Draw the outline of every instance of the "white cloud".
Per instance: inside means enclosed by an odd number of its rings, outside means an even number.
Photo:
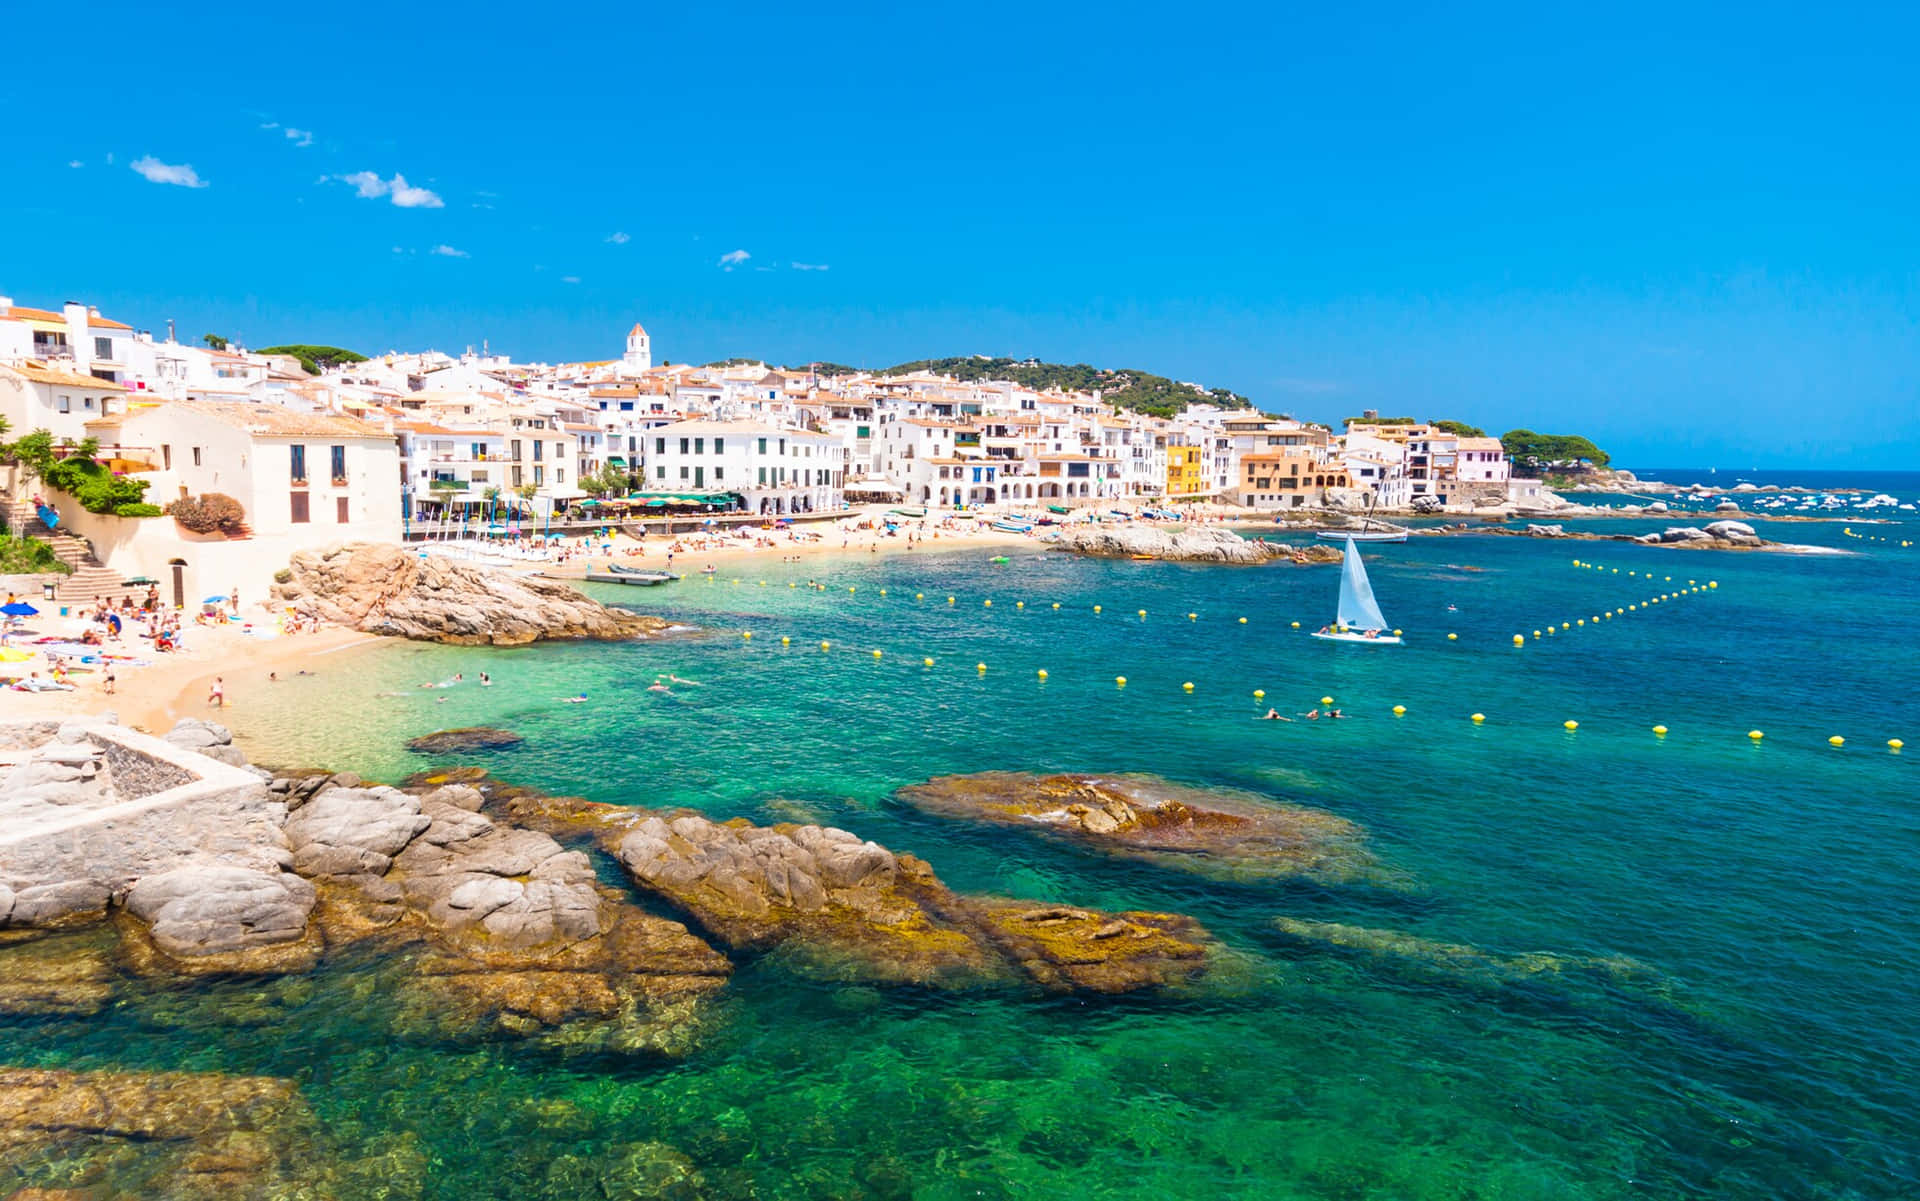
[[[792,269],[802,271],[826,271],[830,269],[830,266],[826,264],[812,264],[806,263],[794,262],[790,264]]]
[[[77,160],[70,160],[67,165],[71,168],[80,168],[84,167],[84,162],[76,159]]]
[[[262,122],[258,127],[263,130],[274,130],[279,128],[279,124],[276,122]]]
[[[150,182],[193,188],[203,188],[210,185],[199,177],[191,165],[186,164],[174,165],[167,164],[149,155],[130,163],[131,168]]]
[[[569,284],[579,284],[581,281],[580,277],[571,275],[561,277],[561,282]]]
[[[409,253],[403,247],[395,246],[391,248],[393,254],[399,255]]]
[[[623,245],[631,241],[631,236],[624,232],[615,232],[607,237],[605,241],[612,244]]]
[[[353,174],[325,177],[354,186],[357,197],[365,199],[389,197],[394,205],[405,208],[440,208],[445,206],[442,198],[430,190],[409,185],[401,174],[396,173],[391,180],[382,179],[377,172],[361,171]]]
[[[719,265],[724,271],[731,271],[736,267],[748,261],[752,256],[743,249],[737,249],[720,256]]]
[[[285,137],[294,142],[296,146],[304,148],[313,145],[313,132],[298,129],[288,126],[284,131]]]
[[[430,253],[438,256],[464,259],[472,256],[467,252],[442,243],[433,247]]]

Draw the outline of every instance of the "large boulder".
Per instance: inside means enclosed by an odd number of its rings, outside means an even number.
[[[1286,557],[1292,549],[1284,545],[1243,538],[1232,531],[1216,527],[1195,526],[1170,529],[1150,524],[1082,525],[1065,530],[1052,544],[1054,549],[1100,557],[1127,557],[1142,556],[1177,561],[1251,564]]]
[[[510,731],[488,727],[470,727],[439,731],[411,739],[406,744],[408,750],[417,753],[434,755],[510,749],[524,744],[524,737]]]
[[[296,553],[289,562],[289,580],[273,586],[276,600],[313,616],[370,633],[455,644],[519,645],[545,639],[627,639],[668,628],[666,620],[606,607],[564,583],[419,554],[394,544],[352,543]]]
[[[392,788],[331,788],[318,793],[288,817],[284,832],[293,852],[292,868],[303,875],[318,877],[380,876],[386,874],[396,854],[433,823],[421,810],[420,800]]]
[[[1729,520],[1721,520],[1710,523],[1704,532],[1711,537],[1736,544],[1758,546],[1762,541],[1752,526],[1744,522]]]
[[[896,800],[920,812],[941,818],[989,824],[1218,879],[1249,880],[1301,877],[1325,883],[1386,882],[1388,878],[1367,848],[1364,831],[1346,819],[1326,811],[1274,802],[1250,795],[1192,789],[1149,776],[992,772],[939,778],[898,791]]]
[[[1175,914],[1113,913],[956,894],[942,884],[927,863],[838,829],[813,825],[757,827],[740,820],[719,823],[693,813],[660,814],[569,799],[527,796],[510,806],[517,820],[592,837],[618,860],[634,885],[676,906],[721,944],[743,950],[776,951],[801,971],[834,979],[951,988],[1022,982],[1055,991],[1121,992],[1180,984],[1207,971],[1216,944],[1194,920]]]
[[[124,899],[127,912],[147,923],[146,933],[159,950],[176,961],[175,970],[287,970],[311,967],[319,953],[318,941],[308,937],[307,921],[317,899],[313,884],[295,875],[200,863],[137,880]]]
[[[1660,533],[1658,540],[1663,543],[1710,541],[1714,536],[1706,530],[1695,527],[1670,527]]]

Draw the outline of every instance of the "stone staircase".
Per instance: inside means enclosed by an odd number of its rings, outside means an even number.
[[[48,528],[40,519],[31,501],[6,499],[4,507],[8,531],[15,535],[36,538],[49,544],[57,558],[73,568],[72,574],[48,577],[56,582],[56,603],[68,606],[89,605],[108,598],[116,599],[132,591],[124,586],[122,574],[108,568],[97,559],[87,541],[69,533]]]

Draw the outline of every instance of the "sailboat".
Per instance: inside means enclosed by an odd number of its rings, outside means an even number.
[[[1342,575],[1335,623],[1314,633],[1313,637],[1326,640],[1401,645],[1402,638],[1391,630],[1376,601],[1354,539],[1349,536],[1344,546]]]

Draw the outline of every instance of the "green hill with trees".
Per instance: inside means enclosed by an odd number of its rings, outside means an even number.
[[[287,344],[259,349],[253,353],[265,355],[289,355],[299,360],[306,372],[311,375],[321,374],[323,370],[345,363],[354,363],[366,361],[366,356],[350,350],[334,346],[303,344]]]
[[[1101,369],[1084,363],[1069,365],[1000,357],[970,356],[912,361],[884,369],[877,374],[895,376],[919,372],[947,375],[966,381],[1003,380],[1038,390],[1051,388],[1087,392],[1100,389],[1104,401],[1117,407],[1156,416],[1171,416],[1192,403],[1211,404],[1230,409],[1252,408],[1249,398],[1224,388],[1208,389],[1185,384],[1138,369]]]

